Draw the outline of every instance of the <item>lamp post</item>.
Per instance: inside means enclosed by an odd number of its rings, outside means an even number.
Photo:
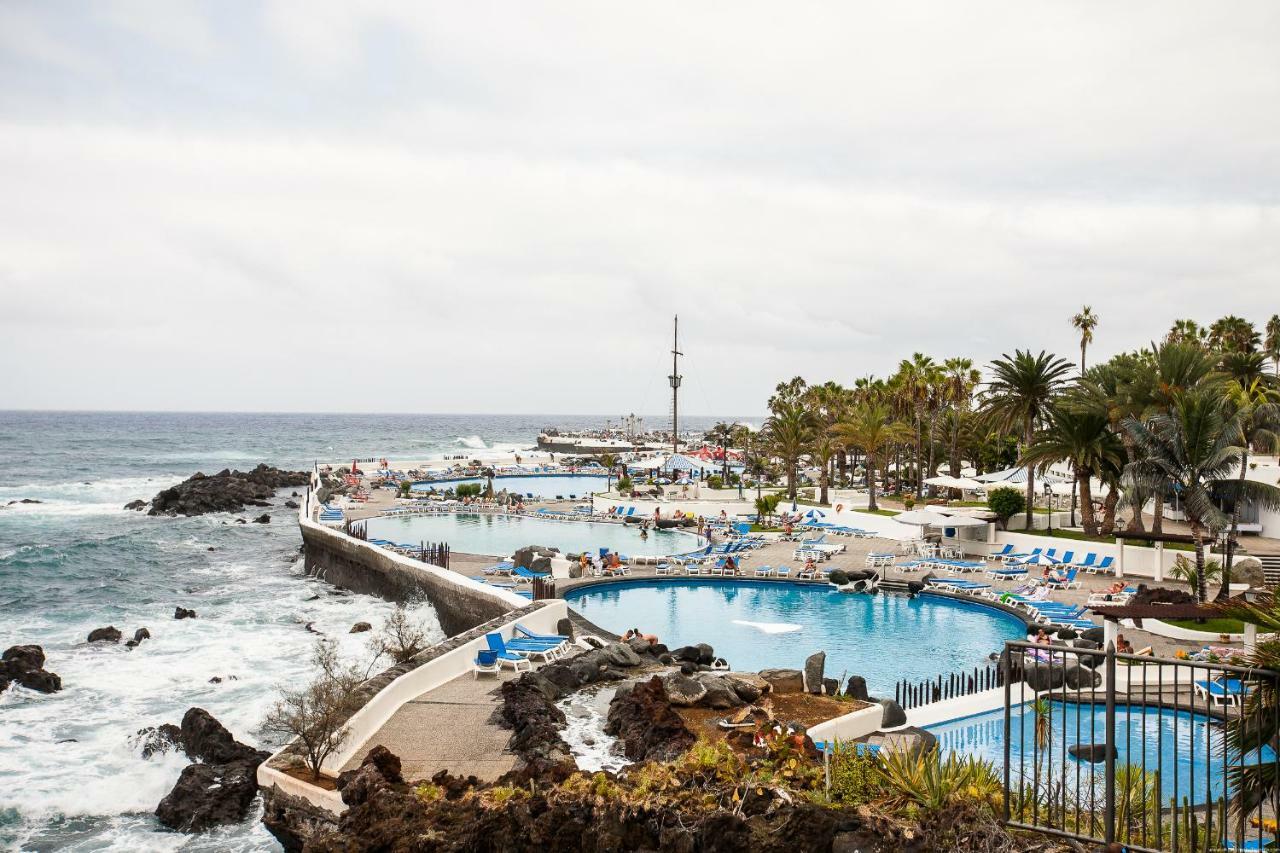
[[[1044,482],[1044,490],[1048,507],[1047,528],[1049,535],[1052,535],[1052,515],[1053,511],[1052,498],[1052,488],[1050,482]]]

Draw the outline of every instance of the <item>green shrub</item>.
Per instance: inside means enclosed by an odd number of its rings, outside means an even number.
[[[913,804],[928,811],[936,811],[962,800],[978,801],[993,805],[1003,797],[1002,779],[992,764],[972,756],[949,753],[943,758],[938,748],[925,753],[915,750],[895,750],[882,752],[875,767],[880,781],[892,798],[904,805]]]
[[[1198,588],[1198,574],[1195,561],[1179,554],[1170,570],[1174,578],[1185,582],[1194,593]],[[1204,565],[1205,582],[1206,586],[1220,582],[1222,574],[1222,566],[1219,560],[1206,559]]]
[[[627,493],[631,491],[633,487],[633,482],[631,478],[624,476],[617,481],[617,488],[620,493]]]
[[[706,478],[706,482],[709,488],[714,489],[719,489],[723,487],[723,479],[718,475],[711,475]]]
[[[478,497],[482,492],[484,487],[478,483],[465,483],[458,485],[455,489],[455,494],[458,498],[473,497]]]
[[[407,497],[410,495],[412,483],[407,480],[401,482],[399,486],[399,490],[402,497]]]
[[[989,509],[997,515],[1002,528],[1006,527],[1008,520],[1026,509],[1026,502],[1023,493],[1015,488],[1005,486],[993,489],[988,493],[987,504]]]
[[[879,797],[883,793],[884,787],[881,775],[878,771],[878,759],[873,755],[859,754],[850,746],[846,748],[838,748],[831,757],[830,762],[831,786],[830,795],[832,801],[848,805],[861,805]]]

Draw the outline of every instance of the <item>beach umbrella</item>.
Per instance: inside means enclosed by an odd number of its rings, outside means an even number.
[[[904,524],[922,526],[945,526],[949,521],[948,517],[937,513],[925,510],[912,510],[893,516],[894,520]]]
[[[820,518],[825,517],[825,513],[818,509],[812,507],[805,515],[805,517],[812,519]]]
[[[942,526],[959,528],[964,527],[985,527],[989,522],[969,515],[953,515],[945,517],[945,521],[942,522]]]

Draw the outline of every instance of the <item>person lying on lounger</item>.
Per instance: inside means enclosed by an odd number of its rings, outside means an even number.
[[[627,631],[622,638],[624,642],[633,639],[641,639],[647,641],[651,646],[657,644],[659,639],[657,635],[642,633],[639,628],[634,628]]]

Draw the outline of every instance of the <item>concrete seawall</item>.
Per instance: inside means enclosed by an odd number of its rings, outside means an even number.
[[[316,500],[314,487],[299,512],[299,524],[304,544],[306,573],[346,589],[395,601],[404,601],[424,597],[433,606],[445,636],[454,636],[529,604],[528,600],[507,591],[475,581],[458,573],[390,552],[348,535],[342,531],[319,524],[309,516]]]

